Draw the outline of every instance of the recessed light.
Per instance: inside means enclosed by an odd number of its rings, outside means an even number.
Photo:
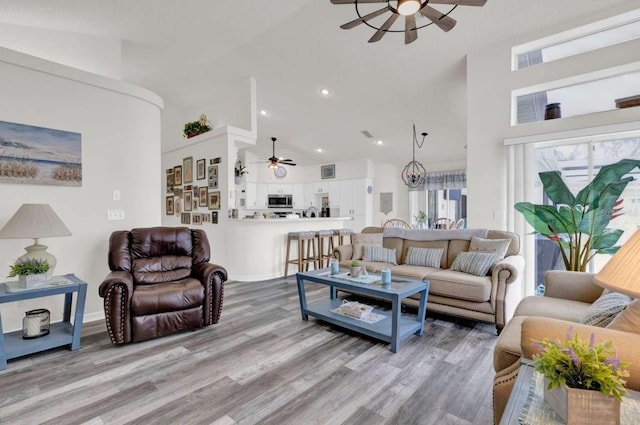
[[[328,89],[324,88],[320,90],[320,93],[324,96],[328,96],[330,95],[330,91]]]
[[[268,114],[268,111],[267,111],[263,109],[264,110],[261,110],[259,111],[260,115],[265,116],[269,115]]]
[[[377,140],[376,143],[378,145],[383,145],[383,141],[381,140]]]
[[[318,153],[322,153],[323,151],[323,149],[319,148],[317,148],[316,151]]]

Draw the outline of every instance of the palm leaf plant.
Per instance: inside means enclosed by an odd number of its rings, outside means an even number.
[[[516,202],[515,209],[523,214],[526,221],[534,228],[534,232],[548,238],[559,246],[566,270],[585,272],[590,260],[597,254],[614,254],[620,247],[615,245],[624,231],[620,229],[608,228],[609,222],[622,214],[622,201],[620,197],[629,182],[635,179],[631,176],[625,176],[640,165],[640,160],[624,159],[616,163],[603,166],[593,180],[574,196],[563,180],[560,171],[549,171],[539,173],[544,192],[555,205],[539,205],[528,202]]]

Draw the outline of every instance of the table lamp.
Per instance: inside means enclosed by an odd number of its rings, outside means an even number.
[[[58,216],[48,204],[23,204],[16,212],[0,231],[0,239],[13,239],[34,238],[34,244],[24,248],[28,252],[20,257],[19,260],[38,259],[44,259],[49,262],[50,268],[47,273],[47,277],[51,278],[57,262],[55,257],[46,251],[47,246],[38,244],[39,238],[70,236],[71,233]]]
[[[636,230],[634,234],[618,251],[607,263],[599,273],[595,276],[594,281],[598,285],[616,292],[622,293],[635,298],[615,320],[621,322],[625,322],[619,324],[631,329],[640,330],[640,230]]]

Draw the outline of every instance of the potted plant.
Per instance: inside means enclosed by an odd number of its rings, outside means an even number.
[[[190,138],[195,136],[206,132],[211,130],[210,122],[208,120],[206,114],[202,114],[198,121],[189,122],[185,123],[183,133],[183,137]]]
[[[622,214],[622,201],[619,197],[629,182],[635,180],[631,176],[623,177],[640,165],[640,160],[624,159],[616,163],[603,166],[593,180],[574,196],[563,180],[559,171],[539,172],[544,192],[555,205],[538,205],[527,202],[518,202],[514,208],[521,213],[537,234],[544,236],[556,243],[559,247],[566,270],[585,272],[590,260],[597,254],[614,254],[620,247],[615,245],[623,233],[622,229],[612,229],[607,227],[611,221]]]
[[[49,270],[50,266],[49,262],[45,259],[18,259],[10,268],[9,277],[13,277],[18,276],[19,286],[25,288],[31,288],[44,285],[47,281],[46,276],[46,272]]]
[[[241,161],[239,160],[238,160],[235,165],[234,171],[235,175],[235,182],[237,185],[241,184],[241,180],[243,175],[248,174],[248,170],[246,170],[246,166],[243,166]]]
[[[600,424],[619,423],[621,397],[627,393],[623,378],[629,376],[627,369],[628,363],[620,361],[611,341],[595,345],[595,337],[592,333],[589,341],[583,340],[569,328],[566,342],[548,339],[532,341],[539,352],[533,356],[535,370],[541,373],[545,380],[544,398],[568,424],[576,423],[596,423]],[[593,406],[593,411],[589,411],[589,406]],[[576,405],[581,400],[581,405]]]
[[[351,262],[350,275],[351,277],[355,278],[359,277],[360,274],[362,269],[360,262],[358,260],[354,260]]]
[[[421,210],[420,210],[418,214],[419,215],[413,216],[417,223],[419,229],[420,228],[424,228],[428,227],[426,224],[428,220],[428,217],[425,211]]]

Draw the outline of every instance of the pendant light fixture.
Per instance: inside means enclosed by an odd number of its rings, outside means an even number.
[[[403,182],[410,188],[416,188],[424,184],[425,181],[426,171],[425,167],[415,159],[415,155],[416,145],[419,149],[423,146],[426,136],[429,135],[425,132],[421,133],[422,137],[422,142],[418,142],[415,124],[413,124],[413,135],[412,148],[413,150],[412,161],[407,164],[404,168],[401,175]]]

